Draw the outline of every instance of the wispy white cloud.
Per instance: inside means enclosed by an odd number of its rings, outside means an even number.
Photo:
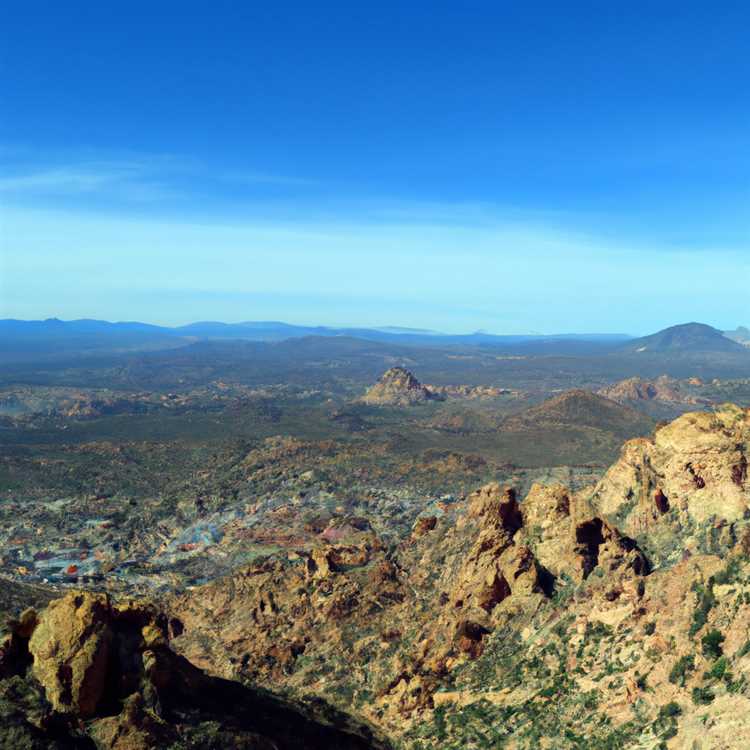
[[[250,186],[261,185],[301,187],[317,184],[313,179],[251,170],[213,168],[196,160],[168,154],[82,155],[51,155],[46,159],[32,156],[27,150],[0,146],[0,166],[4,174],[0,177],[0,194],[28,199],[36,197],[87,197],[95,194],[103,198],[128,201],[157,201],[176,198],[199,199],[213,188],[219,192],[229,186],[245,185]]]
[[[88,196],[94,194],[131,201],[143,201],[162,200],[168,197],[177,197],[180,193],[177,186],[162,178],[148,165],[135,162],[95,162],[46,167],[18,168],[0,178],[0,192],[8,196],[28,197],[41,196],[67,197]]]
[[[110,176],[99,173],[62,168],[58,169],[19,174],[13,176],[0,178],[0,191],[9,192],[67,192],[84,193],[99,189],[104,185],[111,181]]]

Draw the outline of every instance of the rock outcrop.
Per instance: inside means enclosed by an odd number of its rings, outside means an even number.
[[[367,390],[361,401],[366,404],[375,405],[407,406],[428,401],[460,400],[465,401],[495,399],[501,396],[518,395],[518,392],[493,386],[480,385],[476,386],[466,385],[437,385],[423,384],[406,368],[398,366],[389,369],[382,375],[378,382]]]
[[[742,521],[750,508],[750,484],[747,479],[748,451],[750,444],[750,412],[736,407],[725,406],[713,413],[689,413],[656,431],[654,439],[638,439],[626,443],[619,459],[608,471],[592,493],[591,502],[603,514],[616,519],[624,532],[633,536],[645,533],[667,516],[677,522],[674,532],[715,519],[719,523],[729,525]]]
[[[469,496],[468,517],[479,521],[479,531],[460,571],[451,595],[451,605],[468,613],[474,606],[489,614],[499,604],[513,594],[524,595],[542,593],[538,567],[534,556],[528,547],[514,543],[514,537],[523,524],[523,519],[515,493],[511,488],[501,488],[499,484],[493,483],[482,488]]]
[[[684,391],[677,380],[664,375],[654,380],[648,380],[638,377],[629,378],[599,390],[598,393],[603,396],[619,403],[626,404],[634,402],[655,401],[676,404],[697,404],[706,402]]]
[[[109,669],[115,660],[114,625],[115,616],[107,594],[80,593],[68,595],[51,603],[42,614],[29,639],[29,650],[33,658],[33,673],[45,689],[47,697],[55,710],[79,715],[84,718],[93,716],[102,702],[108,682],[117,682]]]
[[[408,370],[402,367],[393,367],[386,371],[375,385],[371,386],[361,399],[363,403],[374,405],[408,406],[432,400],[442,400],[443,396],[430,390],[419,382],[415,376]]]

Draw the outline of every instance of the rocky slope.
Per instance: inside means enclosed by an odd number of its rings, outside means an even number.
[[[522,432],[532,430],[547,432],[558,431],[594,431],[623,440],[639,435],[649,434],[655,425],[654,420],[640,412],[597,394],[581,389],[576,389],[560,394],[504,420],[501,426],[502,430]]]
[[[170,610],[185,626],[173,646],[196,664],[222,677],[277,687],[300,699],[320,697],[376,725],[404,748],[468,748],[689,747],[698,737],[702,748],[737,747],[750,740],[750,618],[750,535],[746,529],[750,495],[745,447],[750,440],[750,412],[728,407],[714,414],[690,414],[657,431],[654,438],[627,442],[620,458],[596,487],[575,493],[561,485],[535,485],[521,502],[512,489],[490,484],[456,503],[445,503],[419,518],[408,538],[385,546],[370,529],[351,529],[336,540],[324,539],[311,552],[263,562],[171,601]]]

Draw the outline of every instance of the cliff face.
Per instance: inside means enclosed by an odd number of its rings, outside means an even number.
[[[684,415],[649,438],[626,442],[618,459],[598,484],[575,493],[563,485],[534,485],[523,499],[512,488],[490,483],[461,499],[435,503],[402,538],[379,535],[377,519],[346,518],[321,530],[316,542],[284,557],[269,556],[229,576],[162,602],[163,611],[145,603],[112,601],[103,595],[73,594],[19,620],[4,647],[3,668],[9,676],[29,670],[60,717],[84,717],[89,735],[106,747],[148,747],[122,744],[118,738],[194,738],[210,724],[225,737],[251,732],[278,747],[361,747],[381,743],[367,725],[407,748],[679,748],[699,746],[703,749],[750,746],[750,499],[747,450],[750,437],[750,411],[727,406],[715,412]],[[254,685],[276,690],[312,706],[326,706],[327,728],[274,698],[267,708]]]

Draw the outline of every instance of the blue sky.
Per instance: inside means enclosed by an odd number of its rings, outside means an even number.
[[[407,325],[457,331],[483,329],[499,333],[594,331],[648,332],[675,323],[698,319],[724,328],[750,322],[750,57],[746,52],[750,11],[744,3],[475,3],[33,2],[7,3],[0,46],[0,317],[94,317],[180,323],[201,319],[270,319],[334,325]]]

